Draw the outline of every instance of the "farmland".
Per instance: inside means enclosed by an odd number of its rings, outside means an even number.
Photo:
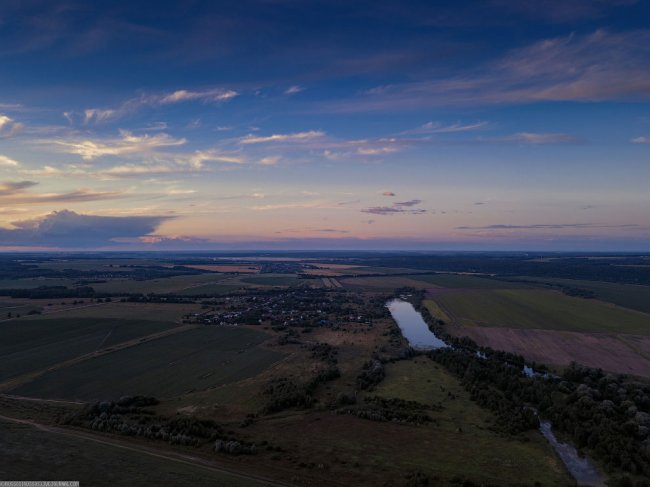
[[[198,388],[203,389],[242,379],[258,373],[282,357],[281,353],[255,347],[267,338],[262,332],[245,329],[214,327],[193,330],[99,357],[43,376],[12,391],[14,394],[51,398],[67,398],[93,400],[139,394],[153,395],[157,397],[168,397],[186,393]]]
[[[564,279],[545,279],[521,278],[521,280],[539,285],[540,284],[548,284],[558,286],[569,286],[593,292],[598,299],[646,313],[650,313],[650,286],[617,283]]]
[[[134,469],[120,445],[134,449],[131,454],[181,481],[191,474],[201,483],[255,485],[257,476],[296,485],[417,485],[420,481],[435,485],[521,485],[520,478],[534,478],[543,485],[571,485],[571,479],[558,458],[535,428],[507,429],[508,419],[484,406],[463,380],[429,356],[411,351],[383,304],[397,292],[421,301],[446,334],[472,338],[478,345],[519,353],[527,359],[550,365],[558,373],[572,361],[638,377],[650,377],[648,315],[597,296],[591,300],[569,294],[590,284],[551,286],[547,279],[456,272],[434,273],[402,256],[384,267],[374,254],[371,259],[335,257],[331,260],[291,258],[185,256],[160,259],[135,258],[44,261],[40,265],[49,276],[69,275],[74,277],[29,278],[32,284],[50,280],[66,287],[52,289],[49,298],[1,298],[0,312],[13,314],[0,324],[1,387],[0,415],[45,423],[51,431],[0,420],[0,429],[6,434],[0,448],[13,449],[20,433],[26,446],[36,439],[61,450],[50,454],[39,448],[7,471],[21,478],[38,463],[62,474],[79,469],[81,478],[96,479],[73,461],[69,471],[55,465],[78,444],[87,446],[83,462],[97,462],[93,446],[107,447],[107,455],[127,471]],[[96,426],[101,418],[62,424],[64,413],[42,413],[62,407],[85,411],[81,402],[112,404],[136,395],[155,397],[146,413],[135,412],[134,421],[187,423],[212,422],[223,437],[244,445],[257,444],[256,454],[233,456],[214,452],[214,441],[183,429],[190,439],[166,443],[152,433],[121,434],[122,430]],[[71,297],[58,289],[71,289],[86,288],[84,298]],[[231,477],[224,470],[249,472],[254,478]],[[166,458],[164,467],[157,466],[152,450]],[[110,421],[128,421],[128,408]],[[18,279],[8,279],[7,289],[19,289]],[[604,290],[615,292],[614,284],[594,283]],[[175,455],[186,455],[186,463],[172,462]],[[640,297],[644,287],[631,285]],[[117,473],[105,479],[121,479]]]
[[[0,455],[3,459],[0,469],[0,478],[43,480],[50,480],[54,478],[79,480],[81,485],[105,486],[124,485],[138,485],[172,487],[179,485],[251,487],[268,485],[264,482],[248,479],[211,467],[192,465],[179,456],[175,457],[163,451],[134,447],[125,442],[110,441],[84,436],[80,434],[74,435],[56,430],[43,431],[26,424],[16,424],[0,419]]]
[[[41,368],[101,348],[142,336],[162,331],[174,326],[173,322],[123,319],[52,318],[48,319],[16,320],[4,323],[0,328],[0,355],[3,365],[0,371],[0,380]]]
[[[432,298],[458,323],[468,326],[485,326],[521,328],[532,328],[589,332],[627,333],[645,335],[650,334],[650,321],[648,315],[594,300],[588,300],[567,296],[557,291],[535,290],[517,290],[507,289],[503,290],[476,291],[470,290],[447,292],[432,292]]]

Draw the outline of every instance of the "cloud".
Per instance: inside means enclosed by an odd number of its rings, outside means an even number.
[[[60,193],[32,193],[34,192],[25,191],[38,185],[37,182],[25,180],[26,181],[0,182],[0,204],[6,204],[10,205],[21,204],[34,204],[72,202],[78,202],[99,201],[124,197],[126,193],[120,192],[108,192],[96,191],[89,189],[81,189],[73,191]]]
[[[402,202],[398,202],[394,203],[395,208],[396,207],[410,207],[419,205],[423,201],[419,199],[414,199],[413,200]]]
[[[530,144],[546,144],[567,143],[576,142],[577,138],[571,135],[559,133],[535,133],[521,132],[523,133],[518,133],[511,136],[500,139],[500,140],[518,142]]]
[[[51,146],[56,150],[66,153],[75,154],[80,156],[85,160],[90,161],[101,157],[108,156],[143,155],[152,154],[156,149],[180,146],[187,142],[185,138],[177,139],[172,137],[167,134],[162,133],[151,136],[146,134],[142,136],[137,136],[125,130],[120,130],[120,138],[106,139],[67,140],[57,139],[46,140],[40,142]]]
[[[17,122],[12,118],[6,115],[0,114],[0,138],[8,138],[12,137],[22,130],[25,126],[21,123]]]
[[[221,162],[233,164],[244,164],[246,161],[241,155],[224,153],[214,149],[197,151],[190,155],[187,159],[190,165],[195,168],[198,169],[202,168],[204,162]],[[176,158],[177,162],[183,159],[178,157]]]
[[[100,123],[115,120],[146,107],[164,106],[174,104],[186,102],[197,101],[218,103],[228,101],[240,95],[237,91],[220,88],[210,88],[212,89],[194,91],[183,89],[165,93],[151,94],[144,94],[138,97],[129,99],[116,108],[90,108],[83,111],[82,123],[86,125],[93,123]],[[63,115],[70,121],[74,120],[74,112],[64,112]]]
[[[303,90],[304,92],[304,88],[298,85],[294,85],[290,87],[283,93],[286,95],[290,95],[302,92]]]
[[[457,230],[507,230],[530,229],[555,229],[578,228],[629,228],[638,227],[638,225],[634,224],[610,225],[586,223],[576,223],[572,224],[542,224],[520,225],[497,224],[485,226],[464,226],[456,227]]]
[[[143,175],[162,174],[174,172],[174,168],[167,165],[139,165],[128,164],[124,165],[113,166],[99,174],[110,178],[135,177]]]
[[[0,166],[7,166],[16,167],[20,165],[19,162],[7,156],[3,155],[0,154]]]
[[[646,136],[639,136],[641,137],[637,137],[631,140],[632,143],[637,144],[650,144],[650,137]]]
[[[39,183],[32,181],[17,181],[15,182],[0,182],[0,196],[4,196],[6,195],[15,193],[34,186]]]
[[[365,156],[374,156],[393,153],[399,150],[397,147],[391,146],[385,146],[381,147],[361,147],[356,150],[357,154]]]
[[[217,88],[217,89],[198,91],[178,90],[168,94],[152,99],[159,104],[170,104],[182,102],[198,100],[207,101],[214,101],[216,102],[229,100],[234,98],[240,94],[236,91]]]
[[[330,106],[333,111],[340,112],[422,108],[426,106],[528,103],[554,101],[598,102],[615,100],[630,101],[644,101],[650,99],[650,30],[615,32],[601,29],[586,35],[571,35],[542,40],[521,48],[512,50],[506,55],[488,62],[479,69],[462,72],[448,78],[433,78],[385,86],[378,90],[369,90],[365,95]]]
[[[259,164],[266,165],[274,165],[278,163],[281,159],[281,157],[279,156],[266,156],[268,157],[264,157],[258,161]]]
[[[377,207],[372,207],[360,210],[364,213],[386,216],[397,214],[403,214],[420,215],[428,212],[424,209],[406,209],[402,207],[388,206],[379,206]]]
[[[483,121],[470,124],[462,124],[459,122],[449,125],[444,125],[439,122],[428,122],[415,129],[403,132],[403,134],[424,134],[447,133],[467,132],[480,129],[488,125],[488,122]]]
[[[119,111],[111,109],[100,109],[95,108],[91,109],[86,109],[84,112],[84,124],[88,124],[92,122],[101,123],[110,120],[119,116]],[[70,121],[72,116],[70,112],[64,112],[64,117]]]
[[[382,193],[383,196],[392,197],[396,196],[397,195],[393,192],[391,191],[387,191]]]
[[[295,142],[308,141],[314,139],[320,138],[325,136],[325,133],[321,131],[312,130],[310,131],[300,132],[288,134],[275,134],[268,136],[258,136],[248,135],[240,140],[240,144],[252,144],[276,142]]]
[[[118,239],[139,238],[152,233],[164,222],[172,218],[164,216],[132,216],[124,217],[84,215],[67,210],[53,212],[41,218],[12,222],[13,228],[0,228],[0,242],[6,246],[36,246],[82,248],[93,248],[113,245]]]

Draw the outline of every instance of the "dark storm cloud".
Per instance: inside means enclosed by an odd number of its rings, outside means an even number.
[[[116,244],[116,239],[132,239],[146,236],[152,233],[165,221],[172,217],[162,216],[127,216],[123,217],[83,215],[69,210],[53,212],[42,218],[14,222],[12,229],[0,228],[0,246],[37,246],[83,248],[93,248]]]

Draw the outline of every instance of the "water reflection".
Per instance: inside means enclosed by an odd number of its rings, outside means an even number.
[[[411,347],[418,349],[434,349],[448,346],[431,331],[419,312],[413,306],[410,302],[399,299],[393,299],[386,304],[393,318],[397,323],[401,330],[403,335],[408,341]]]

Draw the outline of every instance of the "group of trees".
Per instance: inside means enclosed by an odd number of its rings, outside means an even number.
[[[104,401],[91,404],[83,409],[64,418],[63,423],[90,429],[130,436],[138,436],[166,442],[171,444],[197,447],[209,443],[214,443],[214,451],[232,454],[252,454],[257,452],[255,445],[234,437],[214,421],[179,415],[170,418],[157,415],[148,407],[158,404],[158,400],[152,397],[140,396],[125,396],[116,401]]]
[[[428,356],[458,377],[473,399],[480,405],[496,413],[499,428],[506,432],[516,434],[539,426],[538,414],[552,422],[554,430],[570,439],[577,448],[587,450],[611,472],[623,472],[650,478],[650,385],[625,375],[608,374],[601,370],[572,364],[559,376],[548,374],[544,365],[528,364],[537,372],[531,375],[522,372],[526,362],[523,356],[479,346],[469,338],[456,338],[445,333],[443,323],[435,319],[422,304],[423,293],[412,289],[411,294],[415,307],[419,309],[430,328],[450,346],[428,352]]]
[[[525,376],[518,365],[524,360],[508,353],[483,350],[484,355],[480,356],[468,349],[443,348],[429,352],[429,357],[460,378],[476,403],[495,412],[501,428],[511,434],[539,427],[537,413],[551,421],[555,431],[567,436],[578,449],[586,449],[611,472],[623,472],[650,477],[650,386],[620,375],[606,374],[602,371],[573,364],[559,377],[538,374],[532,377]]]

